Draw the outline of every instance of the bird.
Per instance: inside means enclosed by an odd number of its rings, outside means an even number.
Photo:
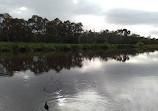
[[[46,110],[49,110],[49,107],[46,101],[44,107]]]

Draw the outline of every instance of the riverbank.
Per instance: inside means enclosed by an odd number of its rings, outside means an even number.
[[[68,51],[85,50],[102,50],[113,49],[111,50],[116,49],[132,49],[145,50],[152,49],[156,50],[158,49],[158,45],[151,45],[135,44],[110,44],[106,43],[102,44],[62,44],[46,43],[28,43],[16,42],[18,43],[12,42],[0,42],[0,51],[5,52],[10,52],[17,51],[24,52],[29,51],[36,52],[47,51],[45,52],[50,51]]]

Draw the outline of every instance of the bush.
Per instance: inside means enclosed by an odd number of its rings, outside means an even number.
[[[130,44],[120,44],[116,45],[116,48],[119,49],[129,49],[134,48],[134,45]]]
[[[144,47],[144,43],[142,42],[137,42],[138,43],[134,46],[137,48],[141,48]]]
[[[79,50],[79,46],[77,45],[72,45],[71,48],[73,51]]]
[[[100,48],[100,49],[104,50],[108,49],[108,45],[105,43],[101,45]]]
[[[91,48],[90,47],[88,44],[84,44],[83,46],[83,50],[87,50]]]

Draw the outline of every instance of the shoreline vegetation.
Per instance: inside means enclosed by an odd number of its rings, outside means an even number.
[[[64,69],[69,69],[73,67],[81,67],[83,66],[83,62],[85,59],[88,60],[92,60],[96,58],[100,58],[99,59],[104,61],[115,60],[119,62],[125,62],[131,59],[131,55],[133,57],[138,55],[142,53],[145,53],[154,52],[154,50],[145,51],[141,51],[141,52],[134,49],[132,50],[114,50],[94,51],[89,50],[83,51],[85,50],[79,51],[75,51],[77,52],[72,51],[46,52],[23,52],[25,53],[17,52],[9,52],[5,53],[5,52],[0,53],[0,60],[2,65],[5,70],[5,72],[4,73],[0,73],[0,76],[13,76],[14,72],[17,71],[27,71],[28,69],[36,75],[42,74],[51,70],[53,70],[57,72],[58,73]]]
[[[60,51],[90,51],[98,51],[115,50],[129,50],[133,49],[141,51],[150,50],[158,50],[158,45],[153,44],[147,45],[145,45],[141,42],[136,43],[138,44],[111,44],[107,43],[99,44],[62,44],[46,43],[32,43],[16,42],[0,42],[0,51],[3,52],[18,52],[16,51],[23,52],[43,52]]]
[[[69,20],[65,21],[62,21],[58,18],[55,19],[50,21],[50,20],[41,17],[37,15],[33,15],[32,17],[27,20],[15,18],[11,17],[9,14],[5,13],[4,14],[0,14],[0,51],[7,51],[20,51],[24,52],[29,51],[37,52],[40,51],[66,51],[87,50],[91,50],[95,51],[100,50],[110,50],[127,49],[150,50],[148,49],[158,50],[158,39],[154,38],[141,36],[137,34],[131,33],[131,31],[127,29],[119,29],[115,31],[110,31],[106,29],[99,32],[97,32],[90,30],[84,30],[83,27],[82,23],[78,23],[70,22]]]

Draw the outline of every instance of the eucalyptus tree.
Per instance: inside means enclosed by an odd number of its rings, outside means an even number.
[[[125,37],[126,37],[130,34],[130,30],[124,29],[122,30]]]
[[[32,18],[31,17],[28,21],[28,25],[32,31],[32,34],[33,32],[35,39],[34,37],[35,41],[40,42],[38,41],[42,42],[44,37],[46,33],[46,26],[48,22],[49,21],[45,18],[39,17],[41,16],[33,15]]]
[[[73,43],[80,43],[80,38],[83,32],[83,27],[82,23],[74,23],[73,21],[72,25],[73,39]]]
[[[3,39],[6,41],[11,41],[15,42],[20,41],[25,41],[23,42],[28,41],[31,39],[31,31],[27,25],[27,21],[23,20],[25,19],[20,19],[14,18],[16,19],[12,18],[6,18],[3,22],[3,26],[2,31]]]
[[[84,26],[80,23],[77,23],[71,22],[68,20],[66,21],[64,21],[60,27],[60,34],[62,38],[63,43],[78,43],[78,42],[83,30],[82,26],[83,27]]]
[[[8,18],[9,19],[12,17],[7,13],[3,13],[5,14],[0,14],[0,38],[2,41],[4,37],[4,35],[6,39],[7,37],[9,41],[8,35],[9,36],[6,32],[6,34],[5,36],[4,33],[6,30],[4,30],[4,28],[6,25],[5,24]],[[4,23],[4,21],[5,21],[5,22]],[[7,22],[7,24],[8,24],[8,23]]]
[[[61,32],[60,28],[62,27],[62,21],[57,18],[53,20],[48,22],[46,28],[46,42],[53,42],[56,43],[54,42],[58,43],[62,42],[61,37]]]

